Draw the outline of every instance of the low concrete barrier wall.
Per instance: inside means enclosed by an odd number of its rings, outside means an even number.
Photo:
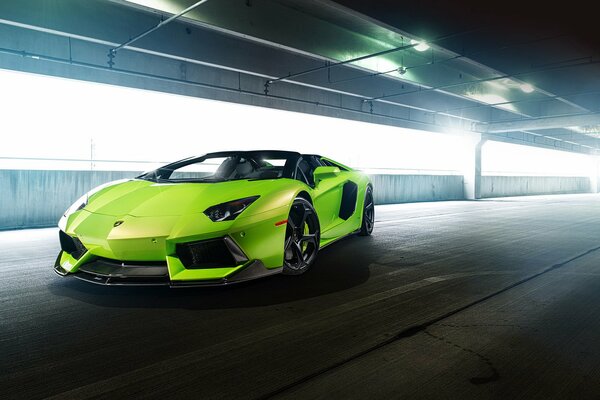
[[[38,227],[55,226],[63,212],[78,198],[92,188],[106,182],[133,177],[140,173],[129,171],[77,171],[35,170],[0,170],[0,230]],[[386,204],[427,201],[459,200],[464,198],[463,177],[458,175],[372,175],[375,204]],[[507,176],[483,176],[482,181],[482,197],[494,197],[541,194],[581,193],[590,191],[590,180],[584,177],[529,177]]]
[[[68,171],[46,170],[0,170],[0,230],[51,226],[55,225],[63,212],[78,198],[92,188],[108,181],[134,177],[140,173],[129,171]],[[408,175],[373,175],[372,179],[374,187],[375,203],[380,204],[459,199],[463,198],[462,176]]]
[[[73,202],[92,188],[109,181],[133,177],[139,174],[134,172],[91,171],[25,170],[0,170],[0,230],[52,226],[56,225],[60,217]]]
[[[529,195],[555,194],[578,193],[585,193],[591,191],[590,179],[586,177],[556,177],[534,176],[483,176],[481,184],[481,197],[484,198],[514,196]]]
[[[451,200],[464,199],[463,177],[459,175],[371,175],[374,188],[374,200],[376,204],[388,204],[412,202]]]

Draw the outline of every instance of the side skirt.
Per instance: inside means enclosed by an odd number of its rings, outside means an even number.
[[[343,239],[358,233],[360,232],[360,228],[347,234],[334,239],[323,245],[321,245],[319,246],[319,250],[320,250],[329,246]]]

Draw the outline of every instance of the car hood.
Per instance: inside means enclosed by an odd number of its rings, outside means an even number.
[[[86,210],[93,213],[114,216],[132,215],[137,217],[152,216],[180,216],[204,212],[208,207],[225,202],[251,196],[261,195],[273,180],[257,181],[244,180],[214,183],[159,183],[136,179],[113,185],[101,190],[90,197]]]

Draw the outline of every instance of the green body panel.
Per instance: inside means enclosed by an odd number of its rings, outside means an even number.
[[[159,183],[136,179],[106,187],[91,195],[85,208],[67,216],[65,232],[69,235],[78,238],[88,250],[79,261],[63,251],[58,261],[63,269],[71,273],[77,272],[80,266],[98,257],[121,261],[166,261],[171,281],[189,281],[219,279],[229,276],[254,260],[260,260],[267,269],[280,268],[283,264],[283,253],[286,228],[285,221],[288,217],[293,200],[299,195],[309,197],[317,213],[321,227],[321,247],[359,229],[362,222],[362,211],[366,188],[369,183],[368,176],[349,169],[319,182],[313,188],[298,180],[284,178],[267,180],[240,180],[216,183]],[[176,244],[223,237],[228,235],[242,250],[250,261],[230,268],[186,269],[176,255]],[[236,218],[230,221],[213,222],[203,212],[213,205],[251,196],[261,196]],[[344,183],[349,181],[356,183],[358,187],[357,202],[354,214],[345,221],[338,217]]]

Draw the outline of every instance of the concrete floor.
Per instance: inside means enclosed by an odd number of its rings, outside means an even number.
[[[56,398],[285,398],[357,398],[456,398],[591,399],[600,397],[600,195],[565,195],[461,202],[420,203],[378,207],[376,229],[372,238],[351,237],[323,250],[313,270],[301,277],[278,276],[230,288],[172,289],[102,287],[56,276],[51,267],[59,248],[56,229],[0,232],[0,397],[17,399]]]

